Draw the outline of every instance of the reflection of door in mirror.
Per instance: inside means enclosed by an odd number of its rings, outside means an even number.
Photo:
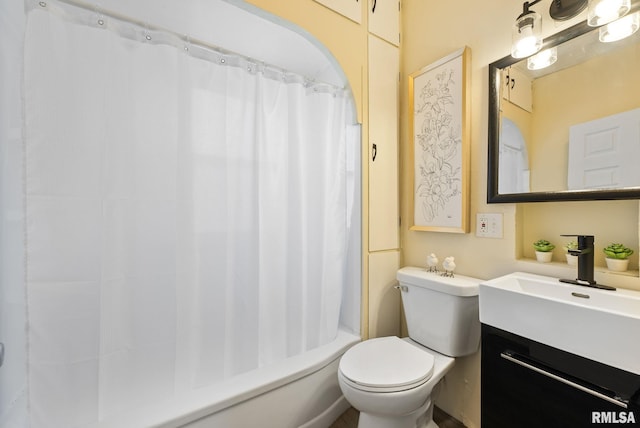
[[[519,128],[514,122],[507,118],[503,117],[501,126],[499,156],[499,170],[498,174],[499,180],[498,187],[501,194],[529,192],[529,165],[527,145],[523,136]]]
[[[578,190],[600,188],[617,188],[637,186],[640,182],[640,170],[637,163],[640,158],[640,108],[609,116],[572,126],[570,132],[568,174],[568,189],[573,190]]]

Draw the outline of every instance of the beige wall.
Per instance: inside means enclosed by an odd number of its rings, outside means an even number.
[[[638,245],[638,201],[517,204],[486,204],[488,76],[488,64],[508,54],[511,41],[511,26],[521,10],[522,4],[511,0],[457,1],[446,2],[431,0],[403,0],[403,39],[401,68],[403,79],[401,106],[401,171],[406,171],[410,147],[407,108],[407,76],[417,70],[465,45],[471,48],[471,191],[470,195],[471,233],[464,235],[428,232],[413,232],[404,227],[401,234],[403,265],[423,265],[427,253],[434,252],[440,256],[455,255],[458,273],[485,279],[520,270],[554,276],[575,277],[575,271],[562,263],[545,265],[521,258],[533,257],[532,242],[544,236],[558,245],[553,260],[561,261],[563,256],[561,247],[566,239],[558,236],[562,233],[583,233],[596,235],[596,244],[602,247],[609,241],[620,240],[637,249]],[[480,421],[479,383],[480,379],[479,355],[458,360],[454,369],[447,377],[438,404],[470,427],[479,427]],[[504,213],[504,239],[476,238],[475,216],[480,212]],[[640,289],[640,282],[636,272],[631,276],[608,274],[604,268],[599,268],[596,277],[597,281],[622,287]],[[405,226],[410,218],[408,195],[412,190],[411,176],[401,173],[401,210]],[[547,25],[542,28],[547,35],[561,30],[555,24]],[[549,8],[547,1],[535,8],[541,12]],[[596,264],[604,266],[604,258],[597,254]],[[611,219],[612,223],[604,224],[602,219]]]
[[[620,239],[638,248],[638,201],[517,204],[486,204],[488,75],[488,64],[508,54],[510,47],[511,26],[521,10],[522,4],[511,0],[458,0],[450,1],[428,0],[402,0],[400,159],[401,212],[404,226],[401,231],[403,265],[424,265],[426,255],[432,251],[441,256],[455,256],[458,273],[485,279],[520,270],[554,276],[573,277],[576,271],[563,263],[541,264],[522,258],[531,255],[530,242],[544,235],[562,247],[561,233],[595,233],[597,244]],[[407,75],[464,46],[471,48],[471,133],[470,204],[471,234],[461,234],[409,231],[410,216],[408,195],[412,190],[412,178],[406,171],[410,156],[407,84]],[[366,82],[366,29],[344,18],[340,17],[311,0],[248,0],[253,4],[300,25],[326,45],[335,55],[348,77],[355,95],[360,119],[367,117]],[[480,375],[479,354],[457,360],[453,370],[445,379],[437,404],[472,428],[480,426]],[[476,238],[475,216],[480,212],[500,213],[504,215],[504,237],[500,239]],[[637,273],[630,275],[609,275],[604,269],[598,269],[595,280],[620,287],[640,289]],[[546,24],[542,30],[547,35],[560,30],[555,24]],[[614,232],[603,224],[603,218],[618,223]],[[363,187],[367,188],[366,168],[364,168]],[[559,248],[554,256],[559,262],[562,255]],[[548,7],[548,1],[539,6],[540,12]],[[367,298],[365,289],[363,308],[366,312]],[[365,122],[363,139],[367,139]],[[365,231],[367,214],[365,209],[364,215]]]

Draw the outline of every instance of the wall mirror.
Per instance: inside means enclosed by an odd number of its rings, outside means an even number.
[[[640,78],[640,31],[617,42],[604,43],[599,40],[599,30],[583,22],[545,39],[542,50],[557,48],[557,61],[545,69],[529,70],[528,59],[503,58],[489,65],[488,203],[626,199],[640,199]],[[632,13],[640,10],[640,2],[634,2]]]

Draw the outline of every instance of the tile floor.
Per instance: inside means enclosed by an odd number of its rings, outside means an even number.
[[[355,428],[357,427],[359,412],[353,408],[350,408],[339,417],[329,428]],[[434,413],[434,421],[438,424],[440,428],[466,428],[463,424],[440,409],[435,406]]]

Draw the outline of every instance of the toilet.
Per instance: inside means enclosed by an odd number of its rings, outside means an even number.
[[[478,288],[480,280],[455,274],[455,277],[444,277],[417,267],[405,267],[396,272],[407,324],[409,337],[401,338],[394,336],[369,339],[350,348],[340,359],[338,374],[339,385],[346,400],[360,412],[358,428],[438,428],[433,419],[433,404],[439,382],[454,365],[455,358],[475,353],[479,348],[480,330],[478,302]]]

